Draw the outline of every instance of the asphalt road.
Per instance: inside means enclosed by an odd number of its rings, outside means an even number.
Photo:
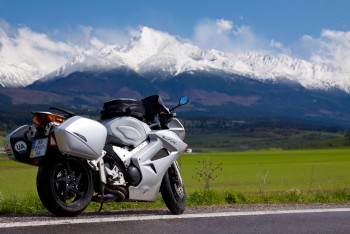
[[[71,234],[106,233],[189,233],[294,233],[350,233],[350,204],[346,205],[323,205],[301,206],[280,206],[270,205],[258,206],[216,207],[194,208],[188,209],[183,215],[175,216],[164,210],[146,211],[123,211],[83,214],[74,218],[59,218],[48,215],[24,216],[17,217],[7,216],[0,216],[0,234],[46,233],[45,234],[67,233]]]

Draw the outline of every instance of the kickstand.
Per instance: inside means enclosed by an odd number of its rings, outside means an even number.
[[[103,207],[103,204],[105,203],[101,202],[100,209],[99,207],[98,213],[100,213]]]
[[[102,182],[100,185],[101,197],[102,199],[100,207],[98,213],[100,213],[103,207],[104,201],[103,203],[104,195],[105,186]]]

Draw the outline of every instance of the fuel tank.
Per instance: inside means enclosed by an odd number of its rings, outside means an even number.
[[[151,130],[147,124],[135,118],[131,117],[121,117],[119,118],[109,119],[102,122],[102,123],[106,128],[108,133],[107,136],[107,143],[115,144],[121,146],[125,145],[135,147],[137,146],[147,139],[147,135]]]

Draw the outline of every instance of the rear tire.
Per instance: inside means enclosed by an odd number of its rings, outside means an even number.
[[[37,191],[40,199],[45,207],[52,213],[57,216],[66,216],[64,217],[76,216],[85,210],[91,200],[94,190],[93,186],[92,173],[91,169],[81,160],[71,157],[58,157],[58,158],[47,160],[40,165],[37,176]]]
[[[161,188],[160,190],[164,201],[169,210],[174,214],[181,214],[185,211],[186,203],[186,195],[184,185],[179,178],[180,175],[177,174],[177,170],[173,167],[176,165],[172,164],[167,171],[164,176],[162,181]]]

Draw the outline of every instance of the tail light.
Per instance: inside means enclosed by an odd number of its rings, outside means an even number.
[[[33,120],[33,121],[35,125],[43,127],[47,125],[48,123],[53,122],[60,123],[64,122],[66,118],[62,116],[55,114],[53,114],[49,112],[33,112],[34,117]]]

